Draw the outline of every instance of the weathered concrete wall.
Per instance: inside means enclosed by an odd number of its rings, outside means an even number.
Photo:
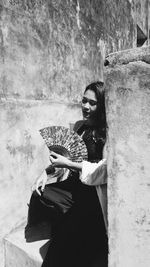
[[[116,56],[116,64],[106,68],[106,93],[107,115],[109,130],[108,138],[109,146],[108,175],[109,177],[108,188],[109,206],[108,204],[109,220],[109,242],[110,246],[109,267],[149,267],[150,261],[150,171],[150,84],[150,64],[140,61],[126,62],[126,50],[124,54],[125,61],[123,65],[117,63],[117,53]],[[150,47],[146,49],[139,49],[139,54],[143,54],[143,58],[150,55]],[[134,55],[134,50],[130,51],[133,61]],[[113,62],[115,55],[112,60],[111,55],[108,61]],[[121,57],[123,60],[123,52]]]
[[[81,1],[81,6],[75,1],[50,1],[46,0],[26,1],[12,0],[3,2],[0,7],[1,17],[0,23],[1,43],[1,81],[0,96],[5,97],[28,99],[47,99],[63,101],[78,101],[82,91],[86,84],[92,80],[99,79],[101,74],[101,63],[100,50],[97,43],[97,32],[93,32],[93,25],[89,24],[88,30],[85,14],[86,10],[84,1]]]
[[[105,53],[131,48],[136,45],[136,26],[132,17],[130,4],[127,0],[117,1],[86,1],[82,0],[78,1],[71,1],[67,0],[63,1],[31,0],[24,1],[18,0],[2,0],[0,9],[1,15],[0,31],[1,41],[1,60],[2,64],[1,75],[1,81],[3,86],[1,87],[0,94],[8,97],[34,99],[53,99],[64,100],[64,97],[69,100],[79,101],[80,92],[89,81],[97,79],[102,75],[100,49]]]
[[[0,139],[0,216],[0,226],[1,230],[0,235],[0,248],[1,246],[0,254],[1,264],[3,264],[2,253],[2,239],[5,235],[19,224],[26,219],[27,213],[27,204],[29,201],[31,193],[31,186],[40,174],[40,167],[42,159],[41,157],[45,156],[43,149],[43,143],[38,136],[38,130],[49,125],[63,125],[67,127],[69,126],[69,122],[75,122],[75,120],[81,117],[80,110],[78,105],[68,105],[56,103],[48,101],[25,101],[5,101],[1,102],[0,109],[1,136]]]
[[[122,1],[114,0],[103,0],[99,1],[96,0],[92,1],[79,1],[81,6],[83,2],[86,2],[86,7],[84,10],[84,15],[86,18],[86,23],[85,25],[87,30],[89,30],[89,22],[91,22],[94,28],[92,29],[94,30],[93,34],[97,36],[98,45],[101,49],[102,53],[104,56],[112,52],[115,52],[120,50],[124,50],[130,48],[136,47],[136,23],[134,20],[134,15],[131,3],[127,0],[120,0]]]
[[[148,35],[148,27],[149,11],[149,0],[136,0],[136,1],[134,0],[133,2],[135,6],[135,9],[134,7],[136,14],[136,22],[142,30],[147,37]]]
[[[150,45],[150,0],[147,2],[149,3],[148,8],[148,45]]]
[[[70,122],[75,121],[81,117],[80,110],[78,104],[83,90],[88,83],[103,78],[101,50],[105,49],[104,45],[107,44],[106,50],[110,52],[131,47],[133,46],[135,39],[135,31],[133,18],[130,15],[130,6],[127,1],[122,0],[118,6],[118,0],[104,1],[66,0],[62,1],[50,0],[0,0],[0,123],[1,127],[0,150],[0,197],[1,201],[0,208],[0,228],[2,229],[0,239],[14,227],[20,219],[26,215],[27,208],[26,204],[30,194],[30,186],[35,178],[29,174],[34,174],[35,165],[34,162],[38,153],[38,145],[36,142],[35,136],[38,129],[51,124],[62,124],[68,126]],[[0,249],[0,259],[2,253]]]
[[[0,0],[0,123],[1,127],[0,144],[0,227],[1,231],[0,236],[0,260],[3,267],[2,246],[2,238],[6,234],[27,215],[27,205],[31,191],[31,185],[35,179],[37,174],[36,170],[38,166],[36,162],[40,149],[40,144],[37,143],[36,134],[40,128],[50,125],[62,125],[69,126],[69,122],[74,122],[81,117],[80,106],[76,103],[79,103],[81,95],[86,85],[90,82],[102,78],[101,57],[100,49],[98,45],[96,34],[93,30],[94,26],[89,22],[87,31],[86,11],[86,2],[82,1],[78,1],[20,0]]]
[[[103,0],[101,1],[102,5],[102,9],[100,6],[100,13],[101,29],[103,38],[105,42],[105,46],[106,54],[135,47],[136,45],[136,25],[134,21],[133,11],[132,8],[131,3],[127,0],[120,0],[122,1],[114,0]]]

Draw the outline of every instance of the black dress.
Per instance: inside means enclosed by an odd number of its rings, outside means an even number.
[[[52,212],[52,205],[47,204],[47,212],[42,211],[42,216],[49,221],[52,227],[52,239],[45,258],[41,267],[107,267],[108,245],[106,231],[102,211],[97,194],[95,186],[88,186],[81,183],[77,172],[72,172],[66,181],[49,185],[45,190],[45,195],[51,194],[53,190],[60,194],[62,198],[59,202],[64,204],[63,210],[61,205],[56,205]],[[96,161],[98,162],[102,157],[102,151],[104,143],[102,137],[93,139],[93,133],[96,129],[95,126],[86,126],[83,121],[80,121],[75,124],[74,130],[81,135],[87,147],[88,153],[88,160],[92,162]],[[41,205],[45,204],[45,201],[40,200]],[[29,210],[33,212],[30,206]],[[65,196],[63,200],[63,192]],[[32,197],[31,199],[36,197]]]

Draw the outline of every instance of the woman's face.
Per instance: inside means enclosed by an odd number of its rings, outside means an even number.
[[[98,105],[96,96],[95,92],[91,90],[87,90],[84,94],[82,100],[82,109],[83,119],[88,120],[90,120],[95,119]]]

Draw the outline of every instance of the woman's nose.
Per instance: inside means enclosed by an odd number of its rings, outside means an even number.
[[[89,103],[88,102],[84,104],[84,108],[87,109],[91,108],[90,107]]]

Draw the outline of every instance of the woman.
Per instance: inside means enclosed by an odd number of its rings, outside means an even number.
[[[103,212],[106,229],[107,230],[108,223],[107,222],[107,160],[106,160],[107,156],[107,154],[106,156],[107,151],[104,151],[104,155],[106,158],[104,158],[97,163],[92,163],[87,161],[83,161],[80,163],[71,161],[70,159],[54,152],[51,152],[50,156],[49,156],[51,163],[53,167],[61,168],[65,168],[77,170],[81,172],[80,174],[80,178],[81,182],[90,186],[96,186],[97,192],[99,199],[100,204]]]
[[[79,178],[79,174],[76,172],[71,172],[71,174],[67,180],[56,185],[54,185],[55,188],[59,187],[59,190],[65,190],[66,193],[64,202],[66,208],[64,213],[54,214],[48,213],[51,221],[55,227],[53,230],[53,237],[45,258],[42,267],[58,267],[62,266],[77,267],[97,267],[95,266],[103,267],[107,267],[107,238],[102,210],[99,201],[95,187],[86,185],[81,182]],[[83,139],[87,147],[88,153],[88,161],[93,162],[99,162],[102,158],[103,149],[106,137],[106,125],[105,106],[104,87],[102,82],[95,82],[86,87],[82,100],[82,106],[83,120],[76,123],[74,129]],[[47,185],[43,191],[43,195],[48,189]],[[52,184],[48,187],[52,189]],[[69,197],[68,192],[72,194]]]

